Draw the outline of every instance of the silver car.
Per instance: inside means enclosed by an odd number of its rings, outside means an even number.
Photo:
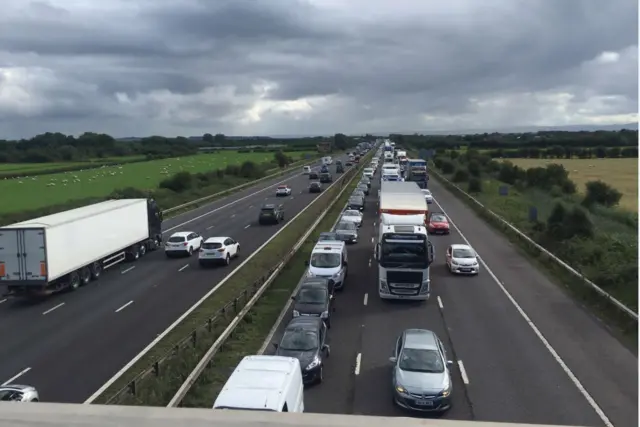
[[[406,329],[397,340],[393,358],[389,359],[393,366],[392,381],[394,402],[401,407],[411,410],[429,412],[443,412],[448,410],[451,406],[452,381],[450,371],[453,362],[447,360],[445,347],[433,331],[418,329]]]
[[[343,237],[345,242],[352,243],[357,243],[358,239],[358,230],[356,224],[350,221],[344,221],[340,220],[334,229],[334,232],[338,234],[339,236]]]
[[[34,387],[27,385],[10,384],[6,385],[0,385],[0,401],[25,402],[39,402],[39,395],[37,391]]]

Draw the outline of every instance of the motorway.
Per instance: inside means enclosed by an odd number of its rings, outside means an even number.
[[[260,207],[266,203],[283,203],[287,222],[318,196],[308,192],[309,177],[301,174],[300,170],[259,184],[207,205],[165,221],[163,225],[165,237],[176,231],[194,231],[205,237],[230,236],[241,244],[241,259],[232,262],[230,268],[199,268],[196,255],[190,258],[167,259],[161,251],[154,251],[135,263],[125,263],[105,272],[100,279],[75,292],[58,294],[38,303],[27,303],[22,300],[0,299],[0,384],[9,382],[33,385],[37,388],[43,401],[69,403],[82,403],[221,280],[240,262],[270,238],[282,225],[258,226],[257,220]],[[275,198],[275,187],[281,183],[287,184],[293,189],[292,196]]]
[[[377,265],[373,255],[377,232],[377,205],[378,175],[373,181],[371,196],[368,197],[359,242],[349,248],[349,277],[343,292],[337,295],[329,339],[332,354],[325,364],[324,383],[305,390],[305,409],[309,412],[389,416],[412,416],[392,404],[390,358],[397,336],[406,328],[426,328],[436,332],[445,345],[450,359],[454,361],[453,380],[453,407],[443,418],[466,420],[568,425],[638,427],[638,357],[617,341],[600,322],[575,303],[525,258],[502,236],[477,217],[474,212],[433,179],[428,183],[436,200],[429,208],[446,212],[452,224],[450,236],[431,236],[436,250],[436,258],[431,270],[432,296],[428,302],[384,302],[377,294]],[[481,255],[481,272],[476,277],[454,277],[445,267],[445,251],[448,245],[466,241]],[[271,341],[278,342],[284,325],[280,325]],[[286,313],[283,323],[287,322],[292,314]]]

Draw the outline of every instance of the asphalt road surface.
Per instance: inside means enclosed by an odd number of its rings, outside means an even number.
[[[235,266],[272,236],[282,225],[258,226],[257,220],[260,207],[266,203],[284,203],[286,220],[291,219],[318,196],[308,192],[309,177],[301,174],[301,166],[299,171],[261,183],[225,198],[166,221],[163,225],[166,237],[176,231],[196,231],[205,237],[230,236],[241,244],[241,258],[231,263],[230,268],[199,268],[196,255],[190,258],[167,259],[161,251],[154,251],[135,263],[125,263],[105,272],[100,279],[75,292],[58,294],[38,303],[28,303],[16,299],[0,300],[0,384],[7,382],[29,384],[37,388],[43,401],[81,403],[97,390],[154,339],[230,272]],[[288,184],[293,191],[290,197],[275,197],[275,187],[281,183]]]
[[[331,354],[324,371],[325,382],[305,390],[305,407],[309,412],[395,416],[418,416],[395,407],[392,402],[390,357],[398,335],[406,328],[425,328],[435,331],[444,343],[450,359],[454,361],[453,408],[442,417],[449,419],[567,425],[633,427],[638,426],[638,361],[635,355],[611,336],[601,323],[576,304],[530,264],[509,242],[480,219],[466,206],[433,179],[429,185],[437,201],[429,209],[445,211],[452,222],[451,235],[430,237],[436,248],[436,258],[431,271],[432,295],[428,302],[388,302],[380,299],[377,290],[377,264],[373,257],[374,243],[377,238],[377,175],[366,205],[365,218],[358,243],[349,247],[349,276],[343,292],[337,295],[329,338]],[[454,243],[465,243],[465,238],[481,256],[481,272],[476,277],[455,277],[446,270],[444,257],[447,246]],[[282,324],[271,341],[277,342],[281,336]],[[292,317],[288,312],[283,322]]]

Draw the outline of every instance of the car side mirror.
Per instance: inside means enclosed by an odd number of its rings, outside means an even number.
[[[453,366],[453,361],[449,360],[446,361],[448,362],[446,362],[449,367]]]
[[[296,299],[295,295],[294,297],[293,295],[291,298],[292,301],[295,301]]]
[[[330,300],[334,300],[335,298],[335,297],[332,293],[329,297]]]
[[[346,267],[347,265],[348,267],[348,261],[344,260],[342,263],[342,265]]]
[[[309,266],[310,265],[309,260],[305,260],[305,266]]]
[[[327,352],[331,351],[330,350],[330,346],[328,344],[324,344],[322,347],[322,351]]]
[[[397,358],[395,357],[390,357],[389,360],[390,363],[393,364],[397,363]]]
[[[273,347],[277,350],[279,346],[279,344],[277,343],[272,343]]]

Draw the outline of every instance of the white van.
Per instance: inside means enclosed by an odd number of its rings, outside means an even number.
[[[303,166],[303,175],[309,175],[311,172],[311,167],[309,166]]]
[[[290,357],[262,355],[251,355],[243,358],[225,384],[215,401],[212,409],[251,410],[255,410],[279,412],[304,412],[303,384],[300,364],[298,359]]]
[[[365,168],[363,172],[363,174],[365,177],[372,178],[374,174],[374,169],[372,168]]]
[[[324,277],[334,281],[334,289],[342,289],[344,286],[344,282],[347,275],[348,263],[348,256],[346,244],[342,241],[318,241],[311,253],[310,260],[305,262],[308,267],[308,277]]]
[[[322,158],[322,164],[327,166],[332,164],[333,162],[333,160],[331,156],[326,156]]]

